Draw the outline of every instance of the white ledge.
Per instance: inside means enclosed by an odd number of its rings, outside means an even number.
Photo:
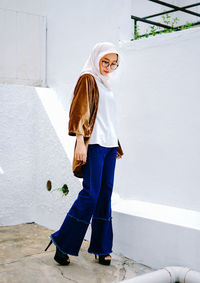
[[[164,205],[148,202],[141,201],[132,199],[131,200],[127,199],[122,199],[117,193],[113,193],[112,202],[112,207],[113,211],[144,218],[167,223],[181,226],[193,229],[200,230],[200,212],[198,211],[191,210],[180,208]]]

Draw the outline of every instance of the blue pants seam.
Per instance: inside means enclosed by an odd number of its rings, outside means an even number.
[[[92,252],[88,250],[88,253],[92,254],[101,255],[106,255],[112,253],[112,250],[107,252],[101,253]]]
[[[69,216],[75,219],[79,222],[82,222],[88,225],[91,223],[86,221],[85,221],[74,216],[68,213]]]
[[[112,217],[107,218],[109,219],[98,217],[93,217],[94,221],[96,218],[97,220],[110,221],[112,220]]]

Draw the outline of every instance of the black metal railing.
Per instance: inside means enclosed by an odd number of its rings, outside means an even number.
[[[139,17],[132,15],[131,14],[131,19],[135,20],[134,21],[134,39],[138,39],[140,37],[149,37],[147,36],[171,31],[178,31],[191,26],[200,25],[200,21],[194,22],[187,25],[182,25],[174,27],[167,24],[154,21],[148,19],[155,17],[160,16],[167,14],[167,15],[174,12],[179,11],[195,16],[199,17],[200,19],[200,14],[186,9],[194,7],[200,5],[200,2],[199,2],[189,5],[183,7],[179,7],[163,1],[154,0],[150,0],[148,1],[154,2],[158,4],[172,8],[171,10],[165,11],[161,13],[154,14],[146,17]],[[138,32],[138,22],[142,22],[158,27],[163,28],[163,30],[155,31],[139,35]]]

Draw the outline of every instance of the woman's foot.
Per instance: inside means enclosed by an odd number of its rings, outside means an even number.
[[[69,256],[68,255],[61,252],[57,247],[56,245],[56,252],[54,258],[55,261],[62,265],[68,265],[70,262]],[[52,243],[52,241],[51,239],[48,245],[45,250],[46,252],[47,250]]]
[[[109,255],[105,257],[105,260],[111,260],[111,256]]]
[[[99,263],[105,265],[110,265],[111,261],[111,257],[110,254],[106,254],[108,255],[98,255],[99,259]],[[97,255],[95,255],[95,258],[97,258]]]
[[[70,259],[68,255],[63,253],[56,247],[56,252],[54,258],[55,261],[61,265],[68,265],[70,263]]]

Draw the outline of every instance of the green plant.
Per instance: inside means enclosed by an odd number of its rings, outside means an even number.
[[[187,23],[180,28],[183,29],[187,29],[191,27],[192,25],[193,24],[189,22],[185,22]]]
[[[62,197],[67,195],[69,192],[68,186],[65,184],[60,188],[57,188],[52,190],[52,185],[50,179],[49,181],[48,179],[47,183],[46,187],[47,185],[47,190],[52,192],[53,191],[58,191],[62,192]]]
[[[134,34],[135,39],[139,39],[141,37],[139,33],[139,27],[137,24],[135,27],[135,36]]]
[[[179,20],[177,17],[173,18],[171,18],[171,16],[167,14],[166,14],[162,16],[163,23],[169,26],[171,28],[165,28],[163,29],[159,26],[152,25],[150,26],[150,30],[148,29],[146,29],[144,36],[147,38],[152,35],[153,36],[157,35],[158,34],[164,33],[168,33],[172,32],[176,30],[175,26],[178,22]],[[139,32],[139,27],[140,26],[136,25],[134,39],[137,40],[141,38],[142,36]],[[192,23],[188,22],[186,22],[186,24],[180,27],[181,30],[190,28],[192,25]]]
[[[155,36],[157,31],[157,30],[156,26],[152,25],[154,26],[151,26],[151,32],[153,36]]]

